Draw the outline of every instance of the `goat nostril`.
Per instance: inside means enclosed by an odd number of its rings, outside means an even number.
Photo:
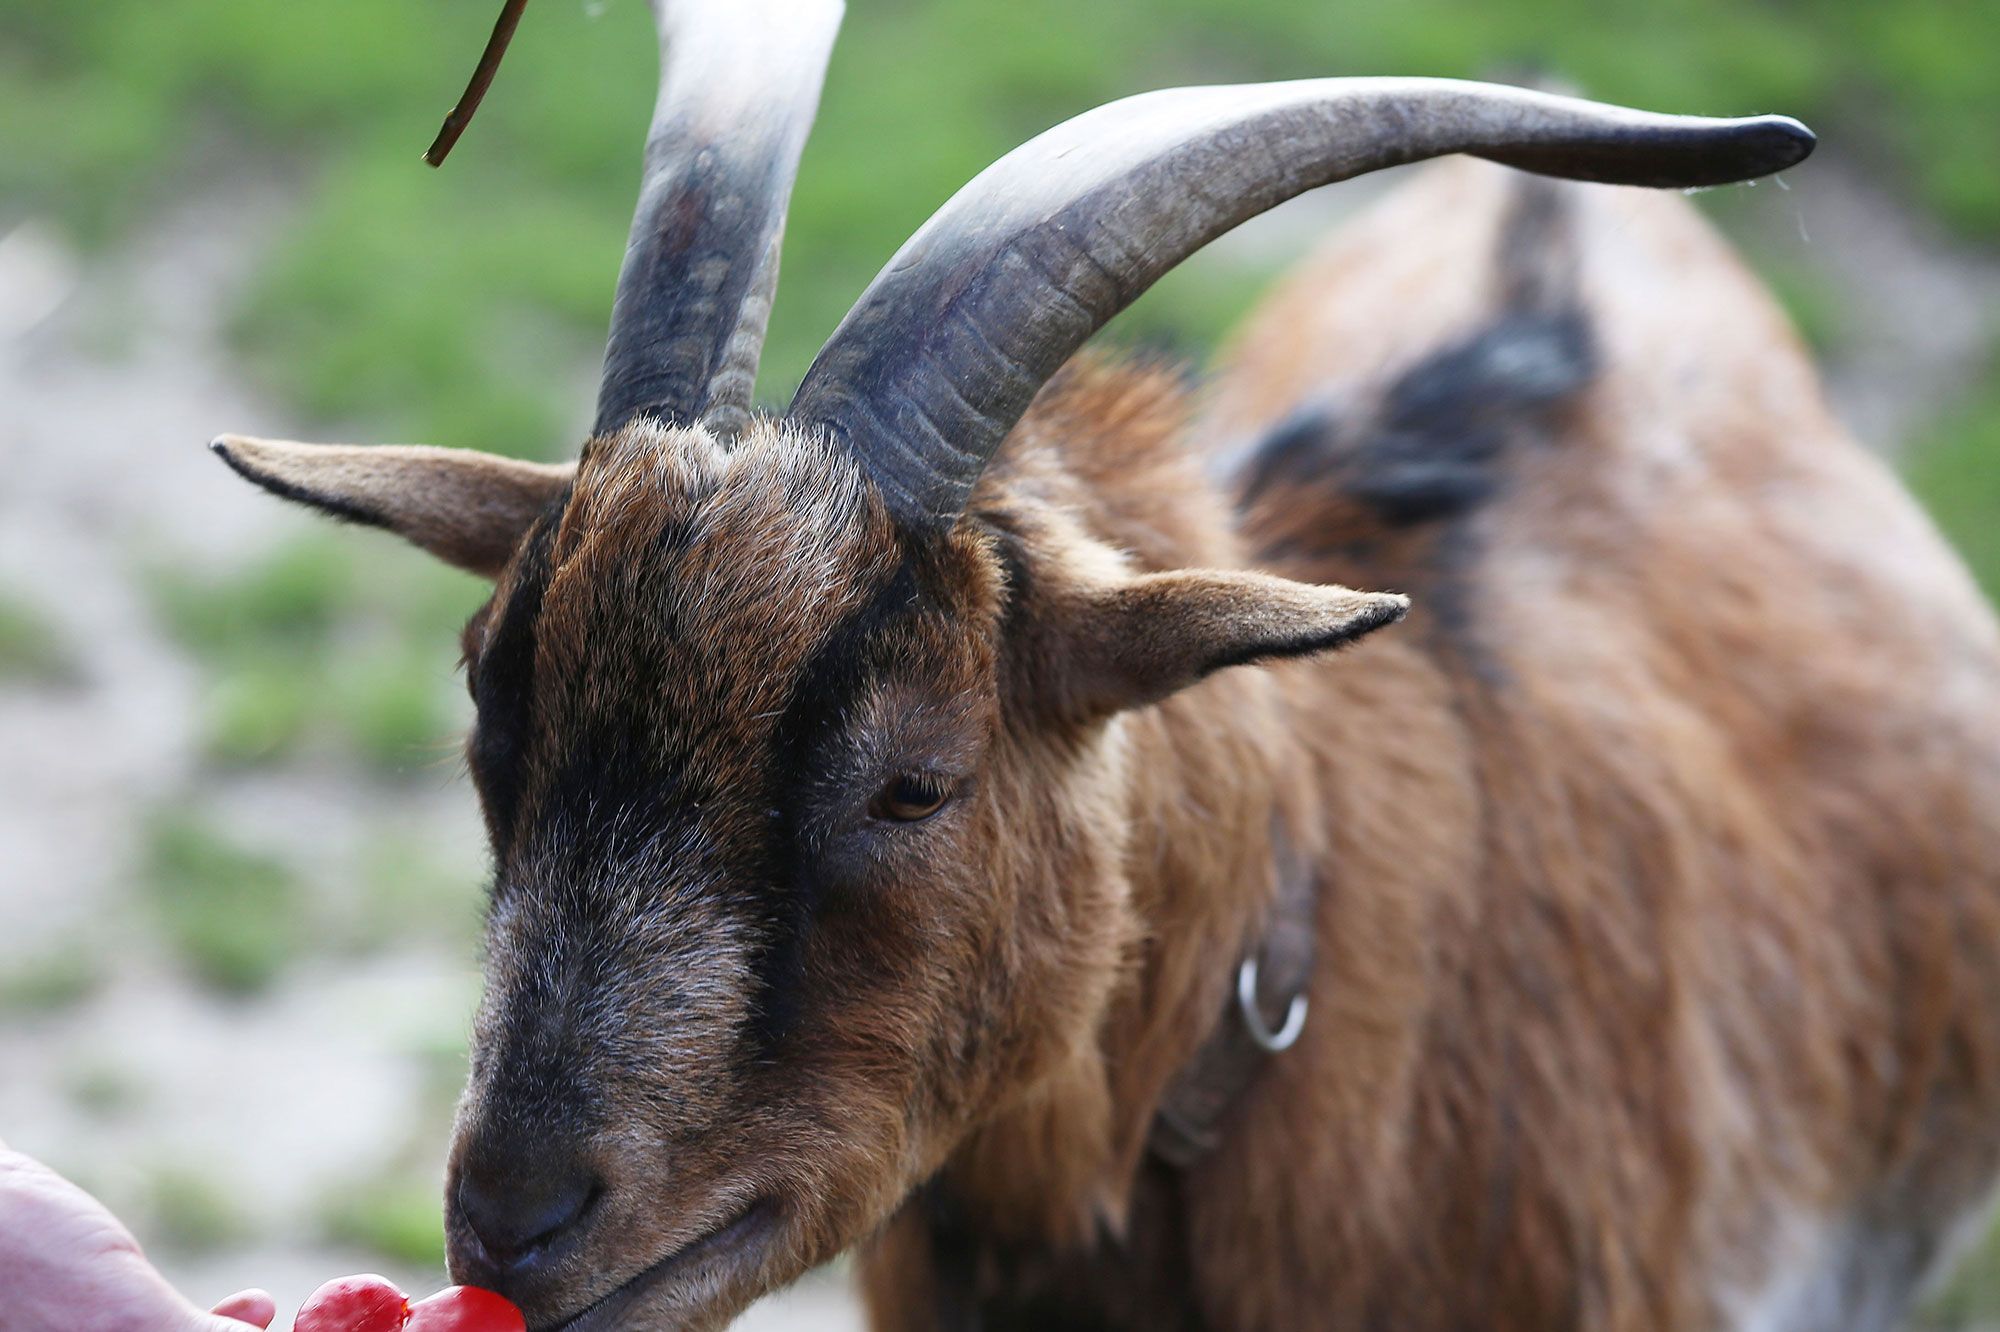
[[[460,1178],[457,1190],[457,1209],[493,1264],[498,1268],[517,1269],[547,1253],[587,1215],[601,1192],[600,1180],[581,1167],[570,1169],[553,1168],[508,1178],[467,1171]]]

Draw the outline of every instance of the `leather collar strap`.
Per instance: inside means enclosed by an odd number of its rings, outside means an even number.
[[[1188,1170],[1212,1152],[1222,1139],[1222,1120],[1268,1059],[1295,1041],[1306,1016],[1306,991],[1314,957],[1316,882],[1280,829],[1273,838],[1277,886],[1261,945],[1241,960],[1221,1020],[1161,1100],[1149,1138],[1150,1152],[1175,1169]]]

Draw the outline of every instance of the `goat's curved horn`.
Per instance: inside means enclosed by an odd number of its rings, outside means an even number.
[[[1166,90],[1111,103],[1064,123],[1000,159],[955,195],[891,259],[824,346],[791,404],[794,420],[842,440],[855,451],[901,517],[926,526],[951,524],[987,461],[1043,384],[1089,336],[1192,252],[1229,229],[1306,190],[1388,166],[1461,151],[1549,175],[1623,184],[1692,187],[1746,180],[1791,166],[1809,154],[1815,140],[1805,126],[1785,117],[1725,120],[1657,115],[1507,87],[1445,80],[1367,78]]]
[[[608,432],[645,413],[684,423],[701,419],[726,436],[746,421],[757,360],[770,308],[785,210],[843,9],[842,0],[651,0],[661,42],[661,89],[648,138],[640,195],[617,288],[594,431]]]

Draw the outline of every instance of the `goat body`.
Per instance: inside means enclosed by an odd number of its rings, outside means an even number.
[[[1163,375],[1094,367],[1051,386],[1008,446],[975,507],[1055,526],[1064,512],[1147,568],[1250,562],[1294,578],[1409,591],[1409,624],[1325,659],[1225,675],[1127,720],[1121,735],[1131,973],[1092,1060],[983,1130],[868,1252],[865,1283],[878,1327],[1798,1329],[1887,1329],[1990,1192],[2000,1138],[2000,651],[1989,609],[1899,485],[1828,417],[1806,355],[1772,303],[1686,203],[1669,196],[1554,185],[1460,163],[1431,170],[1351,226],[1256,314],[1198,414]],[[1319,960],[1305,1035],[1241,1096],[1216,1154],[1184,1174],[1141,1157],[1148,1112],[1224,1008],[1230,959],[1255,938],[1273,872],[1263,831],[1277,810],[1319,863]],[[1230,459],[1241,512],[1193,475],[1199,456],[1250,438]]]

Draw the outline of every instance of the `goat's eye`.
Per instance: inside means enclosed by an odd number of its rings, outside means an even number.
[[[951,795],[946,783],[935,777],[919,774],[905,774],[891,781],[877,795],[871,806],[871,814],[878,818],[901,822],[920,821],[937,812]]]

